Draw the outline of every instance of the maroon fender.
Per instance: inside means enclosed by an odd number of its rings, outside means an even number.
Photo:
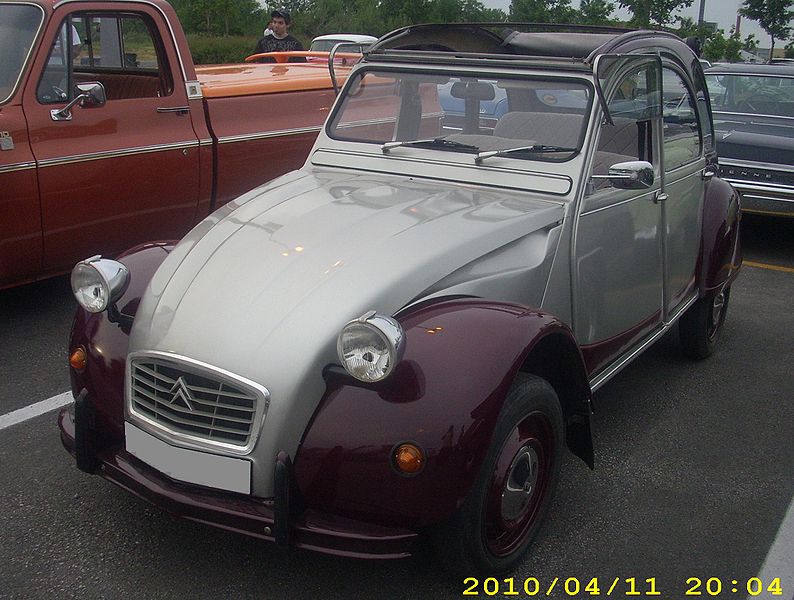
[[[466,497],[481,466],[505,397],[520,368],[546,377],[558,390],[571,430],[586,424],[587,446],[589,440],[589,389],[581,356],[569,328],[553,316],[516,305],[472,299],[454,299],[429,303],[398,316],[406,335],[405,355],[388,380],[376,385],[358,383],[338,366],[327,369],[327,390],[310,424],[295,459],[295,482],[306,506],[334,514],[391,525],[417,528],[439,522],[451,516]],[[409,441],[420,445],[428,456],[423,470],[414,476],[401,475],[392,467],[391,457],[396,444]]]
[[[82,345],[87,353],[87,367],[82,371],[70,369],[72,389],[76,397],[84,387],[89,391],[96,413],[96,431],[101,432],[108,442],[124,440],[124,378],[129,330],[108,320],[106,312],[92,314],[78,307],[73,323],[69,345],[69,354]],[[140,299],[153,274],[176,244],[170,241],[145,244],[132,248],[119,256],[118,260],[127,266],[130,272],[129,286],[116,304],[122,314],[133,316],[137,310]]]
[[[736,277],[742,263],[742,254],[740,232],[741,215],[739,194],[731,185],[716,176],[707,183],[704,203],[702,244],[699,260],[699,284],[701,297],[716,289],[720,289]]]

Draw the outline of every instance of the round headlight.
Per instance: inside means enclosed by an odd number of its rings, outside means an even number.
[[[127,268],[119,262],[96,256],[80,262],[73,268],[71,276],[71,285],[74,296],[81,307],[92,313],[98,313],[106,310],[108,306],[122,295],[127,286],[129,273]]]
[[[365,382],[376,382],[385,379],[401,359],[404,348],[404,333],[400,324],[392,318],[372,311],[346,324],[339,335],[337,342],[337,350],[339,358],[347,372],[358,380]]]

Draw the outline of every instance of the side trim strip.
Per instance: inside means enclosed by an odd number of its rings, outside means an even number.
[[[47,167],[119,157],[140,154],[198,147],[200,142],[196,141],[192,141],[132,148],[126,149],[100,152],[69,156],[51,159],[46,159],[39,162],[39,167]]]
[[[26,162],[24,163],[19,163],[8,165],[0,166],[0,173],[12,172],[17,171],[32,169],[36,167],[36,162]]]
[[[220,144],[258,140],[284,136],[297,135],[309,133],[319,133],[323,127],[318,126],[316,127],[310,127],[264,132],[218,137],[218,143]]]
[[[593,393],[602,386],[629,364],[646,349],[666,333],[675,324],[677,320],[698,298],[697,291],[691,297],[678,308],[658,330],[638,346],[631,350],[610,367],[592,379],[590,383]]]

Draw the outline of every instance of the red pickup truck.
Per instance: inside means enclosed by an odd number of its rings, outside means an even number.
[[[335,98],[327,66],[314,63],[247,64],[195,67],[183,31],[172,7],[162,0],[88,1],[0,1],[0,289],[67,271],[77,260],[99,253],[107,256],[144,240],[178,238],[216,207],[270,179],[301,166]]]

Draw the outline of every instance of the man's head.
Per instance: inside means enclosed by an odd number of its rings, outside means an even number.
[[[289,12],[284,7],[271,11],[271,23],[270,25],[276,37],[284,37],[287,33],[287,29],[291,21]]]

